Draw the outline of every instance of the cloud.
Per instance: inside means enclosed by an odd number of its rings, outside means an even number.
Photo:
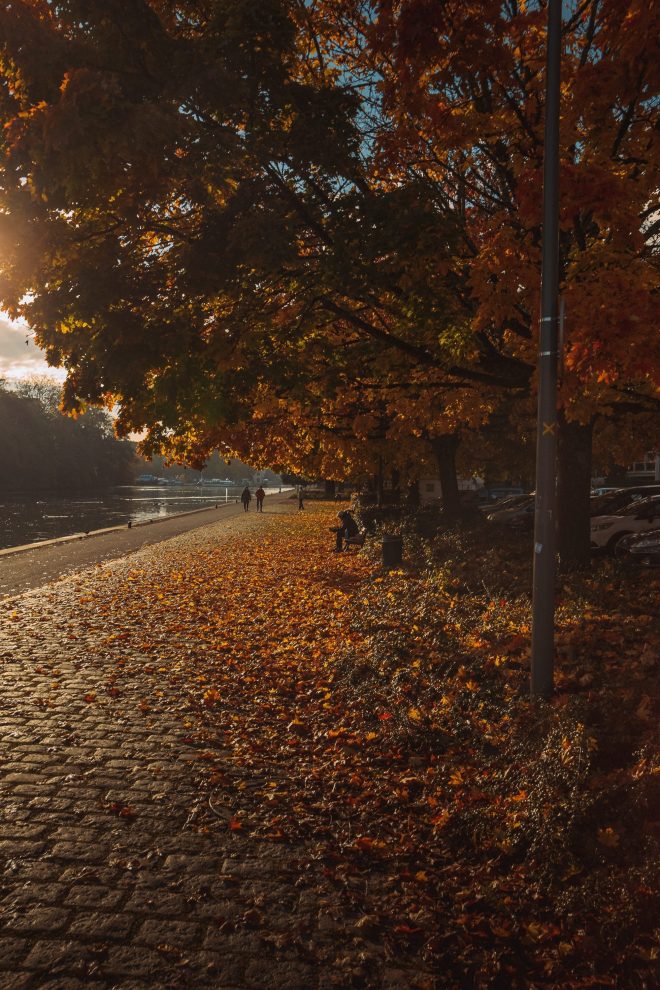
[[[29,328],[25,324],[13,322],[0,314],[0,379],[17,379],[37,375],[48,375],[62,381],[65,377],[64,370],[50,367],[46,361],[44,352],[36,346]]]

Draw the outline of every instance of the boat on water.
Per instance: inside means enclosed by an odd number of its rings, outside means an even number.
[[[199,485],[212,485],[228,487],[237,487],[237,483],[229,479],[207,478],[203,478],[196,483]]]
[[[146,474],[141,474],[136,478],[135,485],[178,486],[183,484],[182,479],[174,478],[168,478]]]

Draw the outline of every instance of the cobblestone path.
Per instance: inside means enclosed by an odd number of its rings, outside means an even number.
[[[194,749],[186,741],[180,718],[167,716],[167,689],[163,690],[162,709],[154,719],[140,711],[139,700],[145,689],[137,673],[122,683],[121,699],[112,704],[89,704],[85,694],[98,692],[112,669],[89,647],[76,623],[81,592],[91,599],[102,592],[103,578],[123,582],[136,562],[156,569],[181,548],[222,540],[246,527],[269,524],[251,515],[228,525],[204,528],[3,604],[0,625],[0,984],[2,990],[39,987],[61,990],[80,988],[205,987],[223,990],[320,988],[337,985],[315,955],[311,940],[323,930],[323,912],[313,891],[297,876],[295,847],[251,842],[240,834],[199,829]],[[257,921],[268,911],[266,931]]]

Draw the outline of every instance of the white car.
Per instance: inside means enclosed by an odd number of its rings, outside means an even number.
[[[632,533],[638,534],[658,527],[660,519],[660,494],[649,498],[639,500],[629,505],[616,514],[600,516],[596,516],[591,519],[591,530],[590,537],[592,549],[603,549],[616,550],[617,544],[626,536]]]

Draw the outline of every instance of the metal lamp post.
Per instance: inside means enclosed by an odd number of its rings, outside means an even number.
[[[556,547],[556,484],[557,402],[559,246],[559,139],[562,0],[548,0],[548,23],[543,191],[543,218],[541,308],[539,339],[538,398],[532,625],[531,696],[548,697],[553,691]]]

